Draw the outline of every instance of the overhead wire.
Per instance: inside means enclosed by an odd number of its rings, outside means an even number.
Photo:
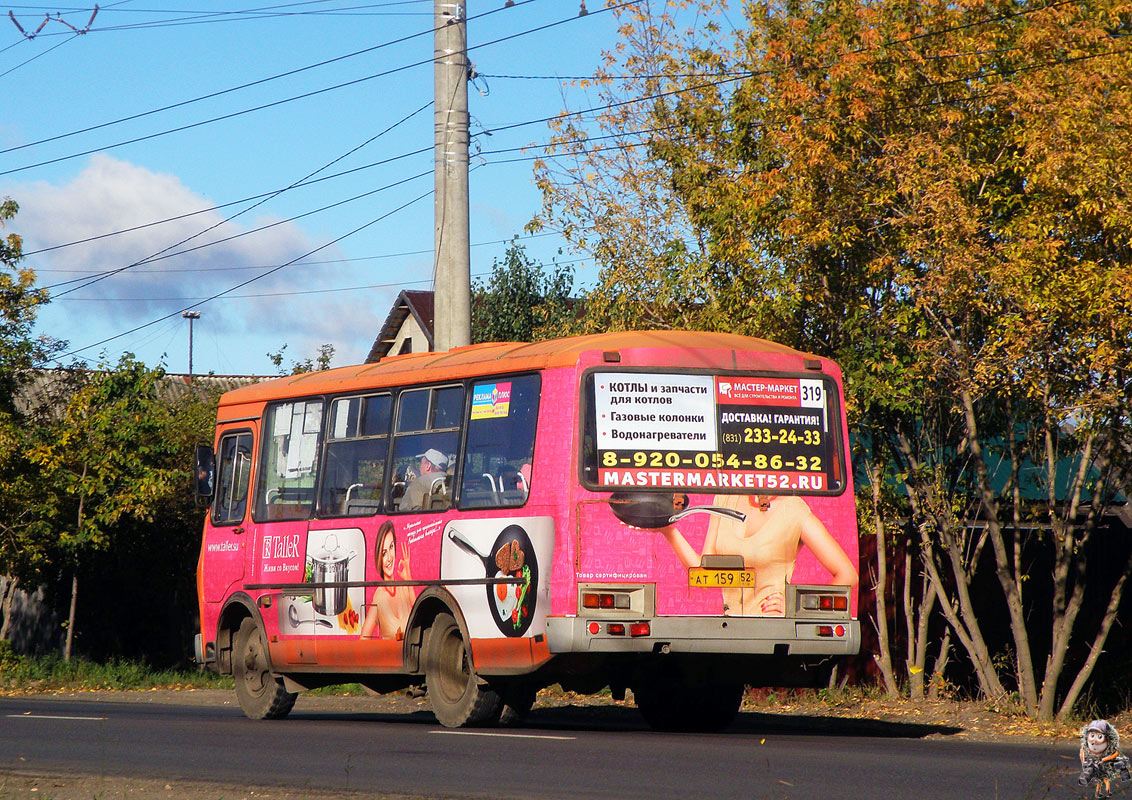
[[[160,260],[219,244],[342,205],[424,176],[430,173],[423,172],[405,179],[305,213],[189,249],[144,259],[135,266]],[[594,136],[581,139],[555,142],[543,145],[530,145],[481,151],[480,157],[527,151],[533,148],[547,150],[575,143],[653,134],[670,132],[678,127],[674,125],[655,128],[624,132],[602,136]],[[879,112],[902,111],[976,99],[983,95],[971,94],[963,98],[954,98],[879,108]],[[1028,68],[1013,68],[1013,72],[1048,68],[1069,62],[1115,54],[1124,51],[1109,51],[1104,53],[1083,55],[1069,59],[1061,59],[1034,65]],[[1001,73],[1001,69],[987,73],[974,73],[941,82],[927,84],[921,89],[936,88],[950,84],[963,83],[973,78],[982,78]],[[634,143],[622,143],[611,147],[587,148],[586,153],[598,153],[608,151],[622,151],[650,145],[649,141]],[[525,156],[517,158],[485,160],[486,164],[510,163],[535,160],[544,156]],[[825,118],[821,116],[810,116],[799,120],[804,124]],[[43,288],[52,288],[83,280],[79,278],[54,284]],[[100,278],[107,277],[121,270],[113,270],[94,274]],[[45,248],[29,253],[37,253],[56,248]],[[303,181],[296,181],[291,187],[302,185]],[[276,192],[265,196],[271,197],[280,193]],[[60,297],[70,292],[64,292],[55,296]],[[765,122],[754,126],[763,127]]]
[[[273,292],[253,293],[227,296],[215,299],[241,300],[274,297],[315,295],[375,289],[393,288],[399,286],[421,285],[432,283],[429,278],[412,281],[400,281],[388,283],[359,285],[343,287],[316,289],[307,289]],[[71,302],[174,302],[183,303],[200,298],[166,296],[168,297],[131,297],[109,298],[74,298]],[[582,263],[589,260],[587,257],[567,260],[555,260],[553,264],[561,266]],[[493,273],[487,272],[477,272],[470,275],[475,279],[488,277]]]
[[[321,266],[408,257],[433,254],[433,248],[416,250],[316,261],[301,262],[295,266]],[[271,265],[245,265],[243,266],[172,268],[165,268],[158,270],[132,269],[133,274],[160,274],[226,272],[243,271],[267,268]],[[506,238],[470,243],[471,248],[484,247],[558,235],[559,231],[552,230],[538,233],[517,235]],[[45,268],[35,268],[35,273],[81,273],[85,275],[102,274],[99,272],[92,273],[88,270]]]
[[[245,286],[267,277],[312,255],[336,244],[360,232],[409,207],[432,194],[434,190],[430,189],[396,208],[345,233],[299,256],[238,284],[190,305],[185,309],[180,309],[155,319],[88,345],[70,350],[53,357],[56,362],[62,359],[124,337],[178,315],[184,310],[192,310],[225,296]]]
[[[351,150],[341,155],[287,187],[278,190],[255,203],[193,235],[163,249],[148,257],[117,269],[105,272],[55,295],[59,297],[87,287],[95,283],[144,263],[200,249],[199,246],[168,255],[168,251],[187,243],[228,223],[259,206],[293,188],[317,174],[395,129],[432,105],[432,101],[428,101],[420,107],[406,115]],[[305,216],[355,200],[404,183],[418,176],[414,176],[386,187],[364,193],[348,200],[339,202],[300,216]],[[240,234],[219,241],[227,241],[246,234]],[[283,223],[277,222],[260,229],[272,227]]]
[[[367,54],[423,36],[435,33],[435,29],[425,30],[335,57],[266,77],[163,106],[94,125],[0,150],[0,154],[16,151],[135,120],[257,86],[359,56]],[[498,11],[497,9],[477,16],[483,17]],[[535,0],[520,0],[525,4]]]
[[[513,124],[513,126],[507,126],[491,129],[496,131],[501,130],[514,128],[523,126],[523,124],[532,124],[540,122],[548,121],[549,118],[545,118],[538,120],[533,120],[526,122]],[[250,281],[239,285],[246,285],[252,281],[255,281],[261,277],[264,277],[274,271],[274,269],[270,271],[264,275],[259,276],[255,278],[251,278]],[[365,229],[369,224],[373,224],[378,221],[372,221],[371,223],[367,223],[367,225],[361,227],[361,229],[356,229],[349,233],[343,235],[351,235],[357,231]],[[702,85],[699,87],[687,87],[680,90],[684,92],[693,91],[696,88],[701,88],[704,86]],[[87,350],[91,347],[101,344],[105,343],[105,341],[99,342],[92,345],[88,345],[79,350]],[[1109,53],[1102,53],[1098,54],[1094,54],[1087,58],[1096,58],[1101,56],[1099,55],[1111,54]],[[134,332],[137,328],[130,331],[111,338],[117,338],[120,336],[127,335]],[[613,107],[622,103],[618,103],[616,104],[610,104],[607,106],[601,106],[604,107]],[[922,37],[928,34],[922,34],[909,38],[915,38]],[[1064,3],[1053,3],[1053,6],[1057,6],[1064,5]],[[275,269],[281,268],[289,265],[281,265]],[[233,289],[227,291],[233,291],[239,287],[240,286],[233,287]],[[214,295],[214,300],[218,296],[225,294],[226,292],[219,295]],[[422,199],[420,198],[425,197],[428,195],[424,195],[416,199]],[[959,27],[969,27],[970,25],[964,26],[956,26]],[[632,3],[625,3],[625,5],[632,5]],[[639,98],[634,102],[641,102]],[[500,41],[505,41],[503,40],[496,40],[496,43]],[[111,339],[106,339],[106,341],[111,341]],[[292,260],[290,264],[295,263]],[[200,302],[209,302],[207,300]],[[625,101],[628,102],[633,102],[635,101]],[[1019,16],[1017,15],[1010,15],[1013,16]],[[1072,59],[1075,60],[1081,60],[1079,59]],[[672,94],[670,93],[663,93],[666,94]],[[579,113],[585,113],[583,112],[576,112]],[[328,243],[327,246],[323,246],[328,248]],[[78,350],[73,352],[79,352]],[[1034,9],[1037,10],[1042,10],[1040,9]],[[1031,10],[1027,12],[1032,12]],[[504,38],[509,38],[508,36]],[[483,44],[479,46],[484,46]],[[1064,61],[1061,62],[1064,63]],[[976,23],[971,23],[974,24]],[[551,26],[546,26],[549,27]],[[334,240],[337,241],[339,240]]]
[[[434,63],[436,56],[391,68],[380,72],[285,98],[187,124],[46,160],[0,171],[0,176],[7,175],[54,164],[99,152],[141,142],[227,120],[356,85],[425,65]],[[470,50],[492,46],[518,38],[547,30],[573,21],[577,17],[568,17],[559,20],[502,37],[468,48]],[[609,12],[642,2],[642,0],[627,0],[617,5],[594,11],[590,15]],[[495,9],[477,16],[481,18],[504,9]],[[517,5],[535,0],[518,0]]]

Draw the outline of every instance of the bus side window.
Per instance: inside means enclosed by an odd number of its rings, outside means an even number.
[[[460,508],[519,507],[526,503],[531,487],[535,438],[541,383],[538,375],[525,375],[474,383],[472,389],[472,401],[462,473]]]
[[[217,485],[216,498],[212,513],[212,522],[217,525],[239,524],[244,519],[246,508],[251,469],[252,437],[250,431],[223,436],[220,443],[220,455],[217,466]]]
[[[259,520],[307,519],[314,505],[316,472],[322,419],[323,402],[320,398],[283,402],[270,406],[264,416],[263,448],[256,495],[255,518]]]
[[[390,394],[341,398],[332,403],[323,463],[319,507],[319,517],[352,516],[371,516],[380,510],[384,484],[384,473],[392,403]]]
[[[459,443],[464,401],[464,388],[458,385],[404,391],[399,395],[392,455],[392,479],[390,489],[390,508],[400,512],[445,510],[451,506],[452,490],[452,472]]]

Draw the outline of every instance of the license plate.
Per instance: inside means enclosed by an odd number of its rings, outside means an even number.
[[[707,588],[755,588],[755,570],[718,569],[691,568],[689,572],[689,586]]]

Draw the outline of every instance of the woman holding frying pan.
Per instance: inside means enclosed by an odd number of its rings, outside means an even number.
[[[374,588],[372,596],[366,607],[366,614],[361,631],[361,638],[394,638],[400,641],[404,636],[404,628],[415,600],[415,592],[411,586],[387,586],[381,585]],[[395,574],[395,565],[397,554],[395,529],[391,521],[387,520],[379,528],[374,555],[375,566],[380,581],[411,581],[408,543],[402,545],[400,575]]]
[[[737,495],[717,495],[713,502],[715,506],[741,512],[743,521],[715,514],[710,521],[703,548],[703,554],[741,555],[746,569],[755,570],[755,588],[723,588],[724,614],[738,616],[785,616],[785,586],[791,579],[799,550],[804,543],[831,574],[830,584],[856,586],[859,574],[846,553],[801,497],[791,496]],[[659,529],[687,568],[699,567],[701,559],[677,528],[671,524]]]

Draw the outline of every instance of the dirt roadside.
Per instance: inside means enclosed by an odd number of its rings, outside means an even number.
[[[952,738],[956,740],[1060,744],[1075,750],[1080,730],[1074,725],[1037,724],[1021,715],[993,708],[987,703],[935,700],[918,702],[894,701],[852,693],[840,698],[788,693],[746,697],[737,729],[787,735],[817,731],[917,738]],[[355,800],[376,795],[361,793],[319,793],[305,788],[300,790],[153,779],[122,779],[110,776],[33,774],[16,766],[10,770],[0,769],[0,800],[12,798],[47,800],[294,800]],[[373,697],[300,695],[295,711],[402,713],[407,714],[428,710],[427,699],[400,693]],[[599,718],[632,707],[632,698],[620,704],[608,697],[580,696],[553,688],[541,692],[532,713],[532,723],[541,717],[574,719]],[[75,700],[113,700],[118,702],[191,704],[236,706],[233,692],[220,690],[155,690],[139,692],[78,692],[43,694]],[[1132,729],[1132,710],[1109,720],[1120,730]],[[413,800],[409,795],[380,795],[389,800]]]

